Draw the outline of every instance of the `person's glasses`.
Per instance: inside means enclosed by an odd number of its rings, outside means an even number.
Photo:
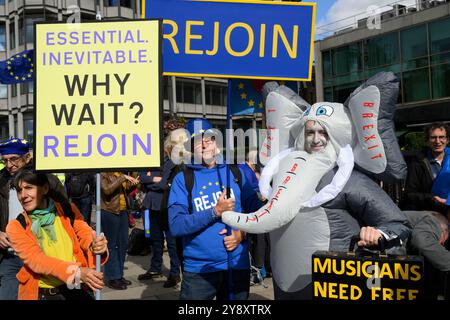
[[[13,165],[17,165],[22,158],[23,157],[10,157],[12,158],[3,159],[5,158],[0,159],[0,163],[4,165],[8,164],[8,162],[12,164]]]
[[[194,148],[199,148],[203,146],[203,144],[209,145],[213,143],[215,141],[215,137],[203,137],[201,141],[197,141],[199,142],[195,143]]]
[[[447,136],[430,136],[430,140],[439,140],[437,139],[442,140],[447,140]]]

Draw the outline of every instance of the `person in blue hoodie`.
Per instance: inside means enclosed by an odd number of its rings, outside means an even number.
[[[186,129],[189,133],[191,138],[192,162],[186,166],[193,171],[194,181],[191,198],[192,212],[189,212],[189,196],[186,188],[183,171],[176,175],[172,184],[168,203],[169,227],[173,237],[181,237],[183,250],[184,265],[180,296],[180,300],[212,300],[215,296],[218,301],[231,299],[240,300],[248,299],[250,282],[250,268],[249,245],[244,233],[239,230],[227,230],[227,226],[221,221],[221,216],[224,211],[233,210],[244,212],[249,212],[260,207],[261,203],[257,195],[241,170],[242,190],[233,178],[233,174],[230,169],[230,198],[226,199],[227,175],[227,165],[223,163],[223,158],[219,155],[215,139],[217,135],[207,119],[192,119],[186,125]]]

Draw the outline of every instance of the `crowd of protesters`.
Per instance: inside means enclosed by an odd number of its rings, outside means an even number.
[[[12,138],[0,143],[0,157],[4,167],[0,172],[0,300],[32,299],[37,300],[93,299],[93,293],[105,286],[117,290],[124,290],[132,283],[124,277],[124,266],[128,246],[131,208],[130,195],[135,195],[138,188],[145,194],[140,210],[148,210],[149,214],[152,253],[148,271],[138,277],[138,281],[145,281],[162,276],[163,250],[166,241],[170,260],[170,269],[163,287],[174,287],[181,283],[180,300],[244,300],[249,298],[250,285],[260,282],[266,275],[270,275],[269,247],[270,241],[268,234],[254,235],[230,228],[221,221],[223,211],[253,212],[260,208],[265,200],[258,191],[258,179],[260,171],[255,150],[249,153],[245,163],[230,169],[224,162],[215,140],[216,132],[207,119],[192,119],[183,125],[171,122],[165,124],[164,163],[159,170],[153,169],[134,174],[127,172],[101,172],[101,235],[97,237],[91,226],[91,214],[95,196],[95,176],[87,173],[67,173],[64,186],[55,175],[33,172],[30,144],[24,139]],[[450,130],[446,124],[436,122],[424,129],[427,147],[408,159],[408,173],[400,206],[407,216],[411,234],[406,244],[407,252],[425,257],[427,288],[435,299],[443,285],[443,274],[450,272],[450,253],[448,249],[448,228],[450,213],[447,200],[432,194],[431,189],[440,172],[449,138]],[[374,245],[382,235],[374,228],[362,226],[360,245]],[[95,255],[102,255],[102,272],[95,271]],[[320,135],[314,134],[310,141],[312,145],[323,143]],[[232,175],[227,180],[227,169]]]

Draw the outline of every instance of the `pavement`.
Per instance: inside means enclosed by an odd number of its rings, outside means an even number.
[[[125,290],[116,290],[106,287],[102,291],[102,300],[179,300],[180,284],[173,288],[164,288],[163,285],[169,273],[169,255],[165,249],[163,257],[163,276],[152,280],[139,281],[137,278],[139,274],[145,273],[149,267],[151,254],[144,256],[133,256],[127,255],[125,264],[124,277],[133,283]],[[264,285],[258,284],[251,286],[249,300],[274,300],[272,278],[265,278]],[[136,219],[136,227],[142,228],[142,223],[141,219]]]

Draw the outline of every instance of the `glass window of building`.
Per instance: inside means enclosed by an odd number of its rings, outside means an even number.
[[[18,24],[19,22],[18,32],[19,30],[19,45],[23,45],[25,42],[24,24],[23,22],[24,22],[22,18],[20,18]]]
[[[45,21],[44,17],[41,16],[43,15],[27,15],[25,19],[25,39],[27,43],[30,43],[34,42],[34,23],[37,22],[41,21]]]
[[[431,71],[433,94],[433,99],[437,99],[446,97],[450,97],[450,63],[446,63],[448,64],[443,64],[432,66]]]
[[[362,69],[361,52],[361,45],[358,41],[358,43],[353,44],[335,49],[334,48],[332,52],[333,58],[333,74],[336,75],[343,74],[351,72],[355,72]]]
[[[408,70],[420,68],[428,65],[428,53],[427,36],[426,25],[422,25],[417,27],[412,28],[401,31],[400,38],[401,36],[401,47],[402,53],[401,55],[403,63],[403,70]]]
[[[16,97],[17,95],[17,88],[15,84],[11,85],[11,95],[12,97]]]
[[[16,45],[15,37],[15,33],[14,22],[10,22],[9,27],[9,33],[10,49],[15,49]]]
[[[104,6],[119,6],[119,5],[123,7],[132,8],[133,1],[131,0],[104,0]]]
[[[6,43],[6,28],[5,24],[1,23],[0,24],[0,51],[5,51],[7,50]]]
[[[7,99],[7,91],[8,85],[0,84],[0,99]]]
[[[32,145],[33,141],[33,122],[34,124],[33,115],[28,113],[27,113],[25,114],[24,115],[24,136]]]
[[[347,99],[352,92],[362,83],[359,82],[352,82],[354,83],[350,83],[333,87],[333,99],[330,101],[338,102],[342,103],[343,102]]]
[[[431,99],[430,98],[429,79],[429,68],[423,68],[410,71],[403,72],[403,97],[405,103]]]
[[[432,54],[443,52],[450,51],[450,32],[449,34],[450,26],[450,18],[440,20],[429,23],[430,50]]]
[[[327,101],[333,101],[332,90],[332,88],[330,87],[326,88],[324,88],[324,100]]]
[[[366,68],[371,68],[398,63],[400,55],[399,52],[398,33],[396,32],[366,40],[364,58]]]
[[[330,51],[324,51],[322,54],[323,77],[324,86],[331,85],[332,73],[332,68],[331,64]]]
[[[5,0],[0,0],[0,5],[5,5]]]
[[[30,82],[21,83],[21,94],[26,94],[33,93],[34,91],[34,82],[32,81],[28,81]]]

